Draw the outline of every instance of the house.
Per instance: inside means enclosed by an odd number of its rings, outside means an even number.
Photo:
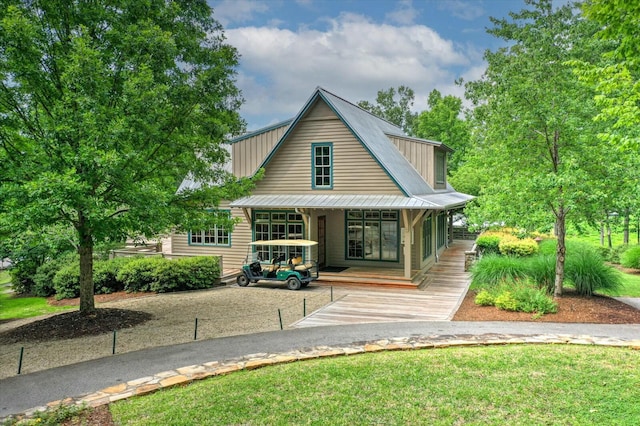
[[[196,255],[209,254],[223,256],[225,268],[239,268],[245,259],[248,243],[254,240],[283,239],[310,239],[319,242],[310,255],[323,267],[359,267],[392,269],[406,280],[428,270],[436,261],[450,239],[452,211],[461,209],[473,197],[455,191],[447,182],[447,153],[452,151],[442,143],[405,136],[401,129],[322,88],[317,88],[294,119],[252,132],[231,140],[231,170],[238,176],[250,176],[263,167],[266,175],[257,184],[251,195],[222,203],[219,208],[242,220],[230,234],[223,229],[193,230],[186,234],[174,234],[171,238],[171,253]],[[265,247],[256,248],[264,261],[274,257],[273,248]],[[199,184],[186,178],[180,188],[192,188]]]

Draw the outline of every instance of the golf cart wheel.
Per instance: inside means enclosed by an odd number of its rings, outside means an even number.
[[[243,274],[242,274],[237,277],[237,284],[242,287],[244,287],[248,285],[249,283],[249,279]]]
[[[301,284],[300,280],[296,277],[291,277],[287,279],[287,285],[288,289],[293,290],[298,290],[301,288]]]

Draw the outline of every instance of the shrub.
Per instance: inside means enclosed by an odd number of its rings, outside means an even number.
[[[156,279],[151,287],[151,291],[162,292],[179,291],[208,288],[213,287],[217,282],[220,276],[219,262],[217,257],[201,256],[202,257],[185,258],[168,262],[161,265],[156,271]]]
[[[517,302],[517,311],[533,313],[540,315],[547,313],[557,313],[557,304],[548,294],[545,289],[536,288],[534,285],[522,285],[514,288],[514,297]]]
[[[554,255],[539,254],[538,255],[527,258],[526,263],[527,276],[540,288],[545,289],[547,293],[552,293],[555,285],[555,269],[556,259]]]
[[[498,295],[495,300],[495,306],[500,309],[512,311],[517,311],[518,302],[510,291],[505,290]]]
[[[106,294],[124,290],[124,283],[118,279],[118,273],[125,265],[132,261],[132,258],[122,257],[118,257],[111,260],[99,260],[94,262],[93,272],[94,286],[96,294]]]
[[[640,269],[640,246],[633,246],[622,253],[620,257],[620,262],[623,267],[629,268]]]
[[[34,286],[33,287],[33,295],[41,297],[47,297],[55,294],[54,278],[57,272],[66,265],[71,264],[77,264],[78,260],[78,254],[71,252],[64,254],[62,254],[58,257],[42,264],[37,270],[33,277]]]
[[[512,236],[502,238],[499,243],[499,250],[501,254],[520,257],[530,256],[538,252],[538,244],[531,238],[520,239]]]
[[[483,306],[494,306],[495,302],[495,298],[489,291],[485,290],[481,290],[476,296],[475,300],[475,304],[477,304]]]
[[[143,258],[145,257],[135,257],[121,267],[116,276],[117,280],[122,283],[124,290],[129,292],[142,291],[151,291],[152,285],[157,279],[157,269],[163,264],[171,261],[161,257]]]
[[[592,295],[599,290],[613,290],[618,289],[621,285],[620,276],[615,269],[605,264],[603,260],[596,251],[587,246],[583,246],[581,250],[569,253],[568,252],[565,264],[565,276],[572,284],[580,295]]]
[[[79,282],[80,276],[79,265],[79,261],[74,261],[74,262],[67,264],[57,271],[53,279],[53,282],[56,293],[56,299],[58,300],[68,298],[79,297]]]
[[[506,280],[512,280],[521,279],[527,277],[527,266],[522,260],[511,256],[489,255],[483,257],[474,264],[471,270],[472,281],[471,286],[474,289],[489,289],[497,287]]]
[[[498,235],[490,233],[486,233],[481,235],[477,238],[475,243],[477,248],[481,254],[495,254],[499,253],[499,248],[500,238]]]

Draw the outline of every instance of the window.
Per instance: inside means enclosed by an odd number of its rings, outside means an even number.
[[[312,145],[312,189],[332,189],[333,185],[332,176],[332,170],[333,166],[332,161],[332,143],[317,143]]]
[[[423,261],[433,255],[433,240],[432,236],[433,224],[433,219],[431,213],[424,219],[423,224]]]
[[[304,239],[304,225],[302,215],[298,213],[285,211],[258,211],[254,213],[254,240],[261,240],[292,239]],[[264,261],[270,260],[280,255],[284,254],[286,259],[290,257],[304,256],[304,247],[266,246],[260,245],[256,247],[257,255]]]
[[[447,216],[445,212],[443,212],[437,215],[437,243],[438,249],[445,245],[447,237]]]
[[[350,210],[346,213],[347,241],[347,259],[375,260],[398,261],[398,253],[399,216],[397,211],[376,211]]]
[[[437,184],[445,184],[446,180],[446,153],[441,151],[436,151],[435,156],[435,160],[436,174],[435,178]]]
[[[212,228],[207,230],[193,231],[189,231],[189,245],[227,246],[230,246],[230,233],[227,229],[220,225],[217,225]],[[230,216],[230,211],[218,211],[218,214],[225,214]]]

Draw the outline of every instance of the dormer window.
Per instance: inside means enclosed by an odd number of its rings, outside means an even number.
[[[441,151],[435,151],[435,180],[436,184],[446,184],[446,153]]]
[[[333,185],[332,174],[333,169],[332,150],[332,143],[314,143],[312,146],[312,189],[332,189]]]

